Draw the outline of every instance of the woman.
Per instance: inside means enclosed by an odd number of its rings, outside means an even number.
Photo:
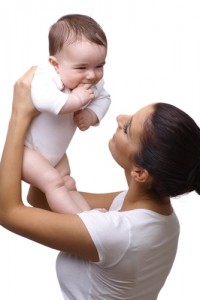
[[[128,185],[128,191],[99,195],[82,193],[92,208],[104,207],[108,212],[103,212],[95,209],[77,214],[60,214],[40,208],[24,206],[21,197],[21,173],[24,139],[32,118],[37,114],[32,105],[30,94],[30,87],[35,68],[34,67],[15,83],[13,107],[0,168],[0,224],[9,230],[42,244],[57,249],[61,251],[57,260],[57,272],[64,299],[108,299],[155,300],[167,277],[173,264],[177,248],[179,233],[179,224],[170,202],[169,198],[196,190],[200,194],[200,129],[189,116],[174,106],[162,103],[156,103],[148,105],[131,116],[121,116],[117,117],[118,127],[109,144],[109,148],[114,159],[124,170]],[[43,194],[32,188],[29,196],[31,202],[38,207],[45,207]]]

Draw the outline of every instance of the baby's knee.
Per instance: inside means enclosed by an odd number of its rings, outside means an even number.
[[[67,174],[64,178],[65,186],[66,186],[68,190],[72,191],[77,190],[76,187],[76,183],[73,177],[72,177],[68,175]]]
[[[59,188],[65,185],[65,182],[63,177],[54,169],[53,170],[48,172],[44,175],[45,177],[45,182],[47,183],[46,186],[46,190],[48,190],[48,191],[52,189]]]

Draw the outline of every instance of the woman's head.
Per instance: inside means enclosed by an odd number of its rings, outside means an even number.
[[[51,27],[49,33],[49,54],[53,56],[60,52],[63,47],[64,43],[71,44],[78,40],[85,39],[93,43],[98,45],[103,46],[107,49],[107,39],[105,34],[101,27],[95,20],[90,17],[85,15],[75,14],[69,14],[62,17],[55,23]]]
[[[124,116],[128,119],[124,123],[124,131],[129,131],[129,142],[123,145],[129,150],[128,155],[122,159],[127,162],[130,170],[130,155],[132,160],[132,165],[136,166],[147,171],[151,178],[150,193],[163,197],[167,196],[172,197],[193,191],[194,190],[200,195],[200,129],[191,117],[181,110],[172,105],[164,103],[156,103],[145,107],[132,116]],[[125,169],[126,166],[120,163],[118,158],[116,159]],[[110,152],[117,149],[112,147]],[[139,128],[137,123],[139,122]]]

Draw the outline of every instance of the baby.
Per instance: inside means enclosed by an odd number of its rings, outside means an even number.
[[[109,108],[111,101],[110,96],[104,88],[103,74],[107,51],[107,40],[104,32],[96,21],[86,15],[72,14],[61,17],[56,23],[51,26],[49,33],[49,64],[37,68],[32,84],[32,94],[33,104],[40,113],[32,122],[27,135],[25,143],[23,169],[23,180],[36,187],[45,193],[49,206],[53,211],[63,213],[77,213],[84,210],[90,210],[89,206],[82,196],[76,190],[76,185],[74,180],[70,175],[70,166],[66,155],[66,151],[75,132],[77,127],[82,131],[87,129],[91,126],[97,125],[104,116]]]

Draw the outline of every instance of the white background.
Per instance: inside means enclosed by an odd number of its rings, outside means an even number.
[[[190,114],[200,126],[199,113],[200,87],[200,2],[196,0],[92,0],[70,0],[40,1],[6,0],[0,4],[0,132],[0,153],[3,146],[11,108],[13,83],[31,66],[35,65],[48,57],[48,43],[47,36],[50,25],[63,15],[70,13],[80,13],[90,15],[100,23],[107,35],[109,44],[109,48],[105,72],[105,77],[107,88],[112,96],[112,106],[99,127],[90,129],[86,132],[77,132],[70,146],[68,153],[71,162],[72,174],[76,179],[79,189],[96,192],[103,192],[126,189],[126,184],[121,170],[111,158],[107,145],[116,128],[116,116],[121,113],[131,114],[142,106],[155,101],[169,102],[176,105]],[[55,261],[57,252],[8,232],[4,228],[0,228],[0,299],[7,300],[36,300],[57,300],[62,299],[55,272]],[[199,216],[200,202],[200,197],[194,193],[172,201],[181,224],[181,233],[179,247],[175,263],[166,283],[159,296],[158,300],[195,300],[200,299],[199,281],[200,255],[200,220]],[[26,197],[27,187],[24,183],[24,200]]]

